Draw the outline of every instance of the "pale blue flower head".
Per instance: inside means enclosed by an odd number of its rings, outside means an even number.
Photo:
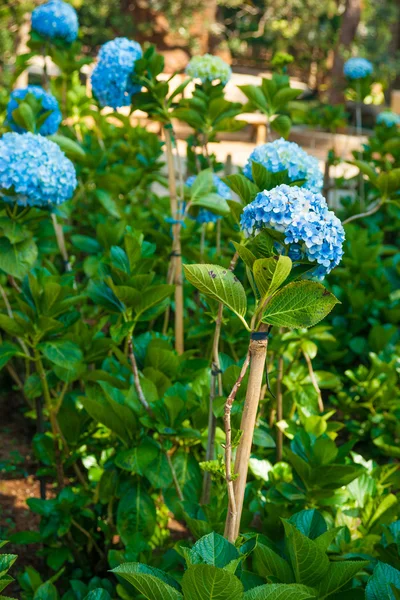
[[[377,124],[387,126],[385,127],[390,127],[400,125],[400,115],[397,114],[391,111],[384,111],[380,113],[379,113],[376,120]]]
[[[131,105],[131,95],[140,92],[142,86],[132,83],[132,76],[135,71],[135,62],[142,57],[142,50],[140,44],[122,37],[118,37],[113,40],[106,43],[101,47],[98,56],[98,61],[94,69],[91,77],[91,81],[93,92],[98,101],[101,106],[108,106],[115,109],[121,107]]]
[[[35,8],[32,13],[32,30],[45,38],[52,40],[61,40],[71,44],[77,39],[79,26],[77,13],[71,5],[61,0],[50,0],[50,1]]]
[[[275,173],[280,171],[287,170],[290,181],[305,180],[304,187],[316,193],[321,191],[323,186],[323,175],[319,167],[318,160],[306,152],[296,143],[280,138],[280,139],[256,147],[252,152],[243,170],[245,176],[252,180],[252,162],[260,163],[270,172]]]
[[[52,135],[57,131],[62,119],[62,117],[57,100],[53,95],[39,86],[28,85],[27,87],[14,90],[11,94],[7,107],[7,123],[14,132],[21,133],[27,131],[15,122],[12,113],[20,106],[18,101],[22,101],[28,94],[32,94],[35,98],[39,100],[41,104],[41,109],[39,116],[50,111],[50,113],[39,129],[38,133],[45,136]]]
[[[59,146],[45,137],[28,132],[23,134],[7,133],[0,139],[0,198],[4,201],[22,206],[39,207],[43,208],[61,204],[71,198],[77,185],[76,173],[72,162],[64,155]]]
[[[328,207],[322,195],[297,186],[280,185],[271,190],[260,192],[253,201],[244,208],[241,218],[241,227],[247,236],[255,235],[265,228],[284,233],[284,243],[292,260],[307,259],[311,262],[316,262],[319,266],[312,275],[321,278],[339,264],[343,254],[343,244],[345,237],[344,229],[340,221]]]
[[[349,59],[345,62],[343,71],[345,76],[349,79],[354,80],[363,79],[372,74],[373,70],[373,66],[371,62],[364,58],[353,57]]]
[[[231,200],[232,198],[230,189],[217,175],[213,174],[213,184],[215,188],[216,193],[220,196],[226,200]],[[212,222],[214,223],[222,217],[204,208],[201,208],[195,220],[199,223],[208,223]],[[185,184],[190,188],[196,180],[196,176],[191,176],[186,180]]]
[[[219,80],[224,86],[228,82],[232,75],[232,71],[230,67],[222,58],[208,54],[201,56],[194,56],[190,61],[186,68],[186,74],[191,77],[196,79],[200,79],[202,83],[215,81]]]

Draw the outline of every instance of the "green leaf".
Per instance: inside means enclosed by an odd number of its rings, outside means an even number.
[[[38,345],[38,348],[49,361],[61,367],[68,369],[73,368],[78,363],[82,361],[83,357],[82,352],[78,346],[72,342],[64,340],[56,340],[49,342],[44,342]]]
[[[214,186],[213,179],[213,173],[209,168],[200,172],[196,177],[192,185],[189,189],[191,201],[194,202],[203,196],[208,194],[212,192]]]
[[[313,540],[317,538],[327,531],[327,525],[322,515],[315,509],[303,510],[294,514],[290,517],[289,522],[295,526],[302,534]]]
[[[312,586],[318,583],[327,574],[330,564],[327,555],[320,549],[316,543],[298,531],[296,527],[284,519],[283,522],[285,533],[285,542],[295,576],[295,582]]]
[[[294,581],[294,576],[291,568],[288,562],[277,553],[274,548],[268,546],[262,542],[258,542],[254,550],[253,556],[254,566],[255,569],[258,574],[264,577],[268,577],[272,576],[284,583],[290,583]]]
[[[0,314],[0,328],[10,335],[14,336],[24,335],[24,327],[13,318],[5,315]]]
[[[254,107],[257,108],[263,112],[268,112],[268,104],[261,88],[261,87],[253,85],[242,85],[237,87],[244,93]]]
[[[18,557],[14,554],[0,554],[0,577],[3,577],[11,567],[14,563]]]
[[[47,138],[57,144],[69,159],[78,161],[86,158],[86,154],[83,148],[75,141],[65,136],[57,134],[53,134]]]
[[[255,197],[260,191],[256,184],[249,180],[248,178],[241,174],[234,174],[226,176],[222,180],[228,185],[230,189],[238,195],[244,204],[248,204],[253,201]]]
[[[111,597],[107,590],[103,588],[97,588],[92,590],[91,590],[87,596],[85,596],[84,600],[111,600]]]
[[[247,309],[247,300],[245,291],[242,285],[230,270],[224,268],[217,265],[205,264],[199,264],[195,265],[184,265],[185,274],[190,283],[207,296],[225,305],[243,320],[245,314]]]
[[[27,102],[21,102],[18,107],[12,111],[12,117],[15,122],[22,128],[30,132],[35,133],[35,117],[32,109]]]
[[[224,537],[214,532],[200,538],[193,547],[190,552],[191,557],[199,557],[207,564],[222,568],[232,561],[239,557],[239,553],[233,544],[229,543]]]
[[[280,89],[274,95],[273,100],[273,104],[275,111],[284,109],[287,104],[297,98],[302,92],[302,90],[290,88],[289,86],[284,88]]]
[[[90,281],[88,286],[87,291],[89,297],[94,303],[107,309],[112,312],[120,313],[125,311],[125,306],[118,298],[109,286],[105,283],[101,281]]]
[[[146,311],[157,305],[170,296],[173,292],[175,288],[173,285],[161,284],[160,285],[154,286],[144,291],[141,295],[139,304],[135,308],[136,315],[140,315]]]
[[[278,115],[275,119],[271,120],[271,128],[284,138],[287,138],[290,132],[291,127],[292,123],[290,118],[285,115]]]
[[[245,246],[239,243],[235,242],[233,242],[235,248],[240,257],[246,265],[248,267],[252,270],[253,269],[253,265],[256,259],[256,256]]]
[[[373,184],[376,184],[378,174],[375,170],[370,164],[365,161],[359,160],[354,160],[350,162],[359,168],[360,172],[368,176],[368,177]]]
[[[370,563],[367,561],[338,561],[330,564],[328,572],[318,584],[317,588],[318,590],[318,598],[322,599],[338,591],[365,567]]]
[[[34,241],[30,238],[15,244],[13,244],[6,238],[4,237],[0,239],[0,269],[4,271],[7,274],[22,279],[32,268],[38,256],[38,250]]]
[[[223,216],[229,214],[230,210],[229,206],[226,200],[216,193],[209,193],[199,197],[196,200],[192,201],[192,206],[196,207],[197,206],[205,208],[209,210],[218,215]]]
[[[238,578],[225,570],[209,565],[202,564],[190,566],[183,576],[182,583],[182,588],[185,600],[241,600],[243,593],[243,586]]]
[[[311,327],[324,318],[333,308],[339,302],[336,297],[319,283],[309,281],[291,282],[276,293],[268,304],[264,313],[263,321],[272,325],[293,328]]]
[[[243,595],[243,600],[306,600],[315,599],[316,597],[314,592],[305,586],[297,584],[265,584],[267,585],[262,585],[249,590]]]
[[[59,596],[56,588],[51,581],[47,581],[38,587],[33,597],[33,600],[58,600]]]
[[[122,541],[126,545],[134,543],[139,533],[150,538],[153,535],[156,524],[156,509],[153,501],[141,482],[132,486],[126,494],[121,499],[118,505],[117,514],[117,529]]]
[[[369,579],[366,588],[365,596],[366,600],[393,600],[393,594],[391,588],[392,585],[399,589],[400,589],[400,571],[389,565],[381,562],[378,563],[374,570],[372,575]]]
[[[263,299],[275,293],[287,278],[291,272],[292,262],[290,258],[285,256],[280,255],[275,257],[259,259],[254,262],[253,271],[256,284]]]
[[[178,588],[178,584],[170,577],[162,571],[153,567],[139,563],[126,563],[118,566],[112,572],[124,578],[131,584],[148,600],[181,600],[183,597]]]

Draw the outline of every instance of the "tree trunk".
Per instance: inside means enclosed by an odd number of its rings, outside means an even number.
[[[342,102],[344,99],[344,85],[343,66],[344,64],[343,51],[350,48],[354,40],[360,20],[361,12],[361,0],[346,0],[345,10],[342,16],[338,43],[335,49],[332,71],[332,77],[329,101],[333,104]]]

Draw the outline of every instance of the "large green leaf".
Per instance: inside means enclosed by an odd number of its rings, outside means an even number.
[[[145,312],[157,305],[167,298],[172,294],[174,290],[174,285],[161,284],[159,285],[150,287],[149,289],[144,291],[141,295],[139,304],[135,308],[136,314],[140,315]]]
[[[189,567],[184,576],[182,582],[182,588],[185,600],[241,600],[243,593],[243,587],[239,579],[231,573],[213,566],[204,564],[194,565]]]
[[[3,577],[11,567],[19,556],[12,554],[1,554],[0,557],[0,577]]]
[[[56,588],[51,581],[47,581],[38,587],[34,593],[33,600],[58,600],[59,596]]]
[[[185,265],[184,268],[187,279],[198,289],[207,296],[224,304],[242,319],[246,313],[247,307],[247,300],[245,291],[242,285],[230,270],[217,265],[205,264],[196,264],[194,265]]]
[[[290,283],[276,293],[268,304],[264,313],[263,321],[269,324],[282,327],[295,328],[311,327],[324,318],[332,309],[339,302],[336,297],[319,283],[310,281],[302,281]]]
[[[7,238],[3,237],[0,240],[0,269],[12,276],[22,279],[32,268],[38,256],[38,249],[33,239],[26,239],[13,245]]]
[[[142,484],[138,483],[130,488],[128,492],[122,497],[118,505],[117,516],[117,526],[118,532],[124,544],[134,543],[139,533],[149,537],[153,535],[156,524],[156,510],[154,502]]]
[[[255,281],[262,297],[265,298],[275,293],[289,275],[292,267],[292,262],[290,258],[286,256],[279,255],[271,258],[264,258],[256,260],[253,265],[253,270]]]
[[[194,201],[192,201],[192,206],[197,206],[205,208],[219,215],[223,216],[229,214],[230,210],[229,206],[226,200],[222,197],[216,193],[208,193],[208,194],[201,196]]]
[[[253,556],[254,566],[257,573],[264,577],[272,576],[283,583],[289,583],[294,582],[294,577],[293,572],[288,562],[277,553],[274,548],[270,547],[263,543],[258,542],[254,550]]]
[[[183,597],[178,588],[178,584],[170,577],[158,569],[139,563],[127,563],[117,566],[112,572],[124,578],[131,584],[148,600],[181,600]]]
[[[260,190],[257,185],[241,174],[233,174],[225,177],[223,180],[230,188],[233,191],[237,194],[245,205],[246,205],[252,201]]]
[[[338,561],[330,564],[328,572],[318,584],[317,588],[318,590],[318,598],[322,599],[338,591],[358,573],[369,564],[368,561]]]
[[[297,584],[268,584],[259,586],[249,590],[243,595],[243,600],[306,600],[315,599],[316,597],[315,593],[310,589],[305,586]]]
[[[0,346],[0,370],[17,354],[21,351],[16,345],[9,342],[3,342]]]
[[[271,121],[271,128],[275,131],[280,135],[286,139],[289,134],[292,122],[290,118],[286,115],[279,115]]]
[[[292,524],[284,519],[285,539],[287,549],[295,576],[296,582],[306,585],[314,586],[327,574],[330,564],[327,556],[314,541],[305,536]]]
[[[379,562],[375,568],[373,573],[367,583],[365,596],[366,600],[394,600],[394,595],[391,589],[391,585],[395,586],[398,589],[400,589],[400,571],[389,565],[381,562]]]
[[[294,514],[290,517],[289,522],[294,525],[304,535],[314,540],[323,534],[327,531],[327,525],[322,515],[315,509],[303,510]]]
[[[107,590],[103,588],[97,588],[92,590],[91,590],[88,595],[83,599],[85,600],[111,600],[111,597]]]
[[[84,358],[82,352],[78,346],[72,342],[67,340],[53,340],[55,341],[44,342],[38,345],[39,349],[48,360],[57,365],[66,369],[72,368]]]
[[[225,567],[229,563],[239,557],[239,553],[235,546],[227,541],[224,537],[214,532],[202,537],[199,541],[197,541],[190,552],[190,555],[196,558],[199,557],[206,563],[221,568]]]

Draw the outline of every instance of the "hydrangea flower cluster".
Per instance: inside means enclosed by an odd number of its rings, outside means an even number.
[[[379,113],[376,120],[377,124],[384,125],[387,127],[390,127],[400,125],[400,115],[390,111],[384,111],[380,113]]]
[[[27,131],[15,122],[12,115],[13,111],[17,109],[19,105],[18,101],[23,100],[28,94],[32,94],[36,99],[40,101],[42,107],[39,116],[51,110],[51,112],[39,129],[38,133],[45,136],[52,135],[57,131],[62,119],[62,115],[56,98],[51,94],[39,86],[28,85],[26,88],[17,89],[12,92],[7,107],[7,123],[14,132],[21,133]]]
[[[52,40],[61,40],[70,43],[74,42],[78,36],[79,23],[77,13],[71,5],[61,0],[50,0],[50,1],[34,9],[31,16],[32,22],[32,30],[45,38]]]
[[[241,218],[241,229],[249,236],[259,233],[263,228],[268,228],[285,234],[284,242],[288,247],[290,257],[294,260],[300,260],[306,258],[311,262],[318,262],[318,266],[311,275],[321,278],[339,264],[343,255],[344,230],[340,220],[329,209],[323,196],[297,186],[292,187],[283,184],[269,191],[260,192],[253,201],[244,208]]]
[[[94,69],[91,78],[92,89],[94,94],[101,106],[108,106],[115,109],[121,107],[130,105],[131,101],[131,96],[136,93],[140,92],[141,86],[132,83],[131,77],[135,70],[135,62],[142,57],[142,50],[140,44],[122,37],[119,37],[104,44],[99,51],[97,64]]]
[[[245,176],[252,180],[252,162],[260,163],[270,172],[275,173],[284,170],[288,170],[288,176],[291,181],[302,180],[306,180],[303,187],[316,193],[321,191],[323,186],[323,175],[319,168],[318,160],[310,155],[294,142],[290,142],[282,138],[273,142],[264,144],[256,147],[250,155],[248,160],[243,170]]]
[[[58,205],[70,199],[77,185],[76,173],[73,164],[60,149],[58,145],[44,137],[29,132],[24,134],[6,133],[0,140],[0,196],[4,201],[17,204],[21,206],[40,207],[49,207],[53,205]]]
[[[199,79],[204,83],[219,80],[224,86],[228,82],[232,75],[232,71],[229,65],[224,60],[219,57],[208,54],[201,56],[194,56],[190,61],[186,68],[186,74],[191,77]]]
[[[217,194],[226,200],[231,200],[232,198],[230,189],[217,175],[213,174],[213,183]],[[222,217],[204,208],[201,208],[195,220],[199,223],[214,223]],[[191,187],[196,179],[196,176],[190,176],[186,181],[186,186]]]
[[[373,66],[371,62],[364,58],[353,57],[349,59],[345,62],[343,71],[345,76],[349,79],[354,80],[363,79],[372,74],[373,70]]]

